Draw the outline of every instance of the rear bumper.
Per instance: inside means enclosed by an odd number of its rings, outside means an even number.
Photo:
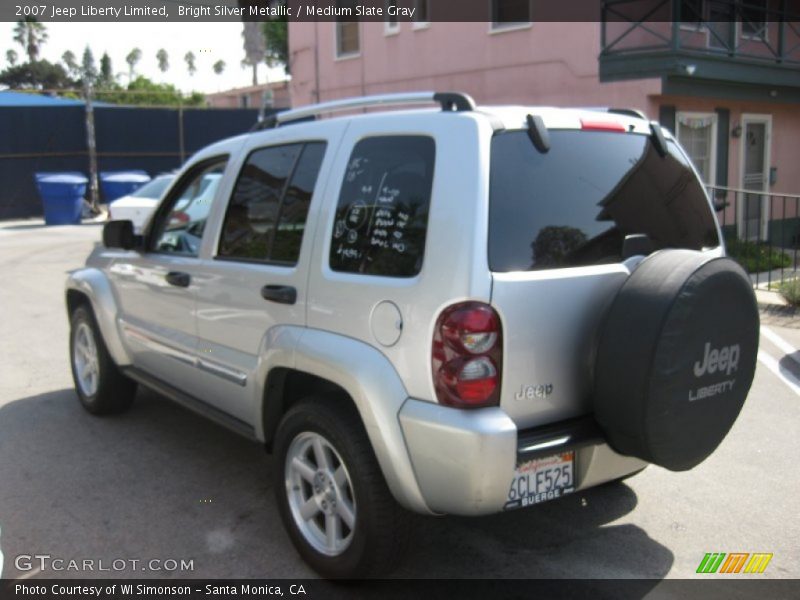
[[[417,482],[428,507],[438,513],[461,515],[480,515],[502,511],[507,499],[517,460],[546,456],[569,450],[576,451],[576,489],[580,490],[621,477],[640,469],[648,464],[638,459],[619,455],[610,448],[591,418],[574,419],[519,432],[514,423],[502,409],[460,410],[411,399],[403,404],[399,418]]]

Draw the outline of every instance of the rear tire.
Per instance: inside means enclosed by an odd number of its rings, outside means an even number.
[[[136,390],[136,383],[123,375],[109,354],[91,309],[84,304],[74,310],[71,316],[70,347],[70,363],[76,392],[81,403],[86,410],[95,415],[117,414],[123,412],[129,408],[134,398]]]
[[[356,578],[385,575],[395,566],[405,550],[408,540],[407,513],[394,500],[384,479],[359,416],[350,404],[333,398],[307,398],[291,408],[281,421],[275,441],[275,492],[283,523],[297,551],[314,570],[325,578]]]

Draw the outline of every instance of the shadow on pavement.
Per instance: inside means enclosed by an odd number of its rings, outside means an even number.
[[[668,573],[675,559],[670,550],[649,537],[644,530],[633,524],[608,524],[623,517],[637,506],[637,498],[632,489],[623,483],[610,483],[531,508],[480,518],[424,518],[424,532],[401,575],[415,577],[425,576],[426,569],[438,576],[458,577],[541,578],[635,578],[661,579]]]
[[[281,526],[271,489],[271,461],[259,446],[209,422],[148,391],[140,391],[131,411],[121,416],[98,418],[85,413],[70,388],[13,401],[0,408],[0,518],[6,577],[18,575],[13,563],[14,555],[43,553],[70,559],[194,559],[194,572],[143,572],[128,568],[119,572],[95,573],[99,576],[137,576],[255,577],[272,576],[303,577],[312,575],[296,557]],[[58,577],[93,576],[84,572],[48,573]]]
[[[96,576],[203,577],[313,577],[298,557],[283,530],[271,489],[272,461],[259,446],[205,420],[148,391],[140,391],[131,411],[121,416],[98,418],[84,412],[70,388],[13,401],[0,408],[0,518],[6,578],[25,574],[15,569],[13,557],[19,554],[48,554],[69,559],[193,559],[194,572],[143,572],[132,569],[100,573]],[[408,558],[395,575],[399,577],[574,578],[638,577],[663,578],[675,559],[670,551],[633,524],[610,524],[635,509],[636,494],[624,484],[610,484],[532,508],[483,518],[417,518]],[[76,577],[96,575],[82,572],[49,572],[39,576]]]
[[[785,354],[779,361],[779,367],[781,372],[785,375],[796,380],[800,380],[800,352],[795,352],[790,354]]]

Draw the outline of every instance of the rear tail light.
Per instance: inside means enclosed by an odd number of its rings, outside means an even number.
[[[581,118],[581,130],[598,131],[625,132],[627,131],[624,125],[617,121],[599,118],[595,119]]]
[[[502,334],[499,316],[489,305],[477,302],[466,302],[454,305],[446,309],[437,320],[432,349],[432,368],[437,397],[440,403],[461,408],[483,407],[499,404],[502,362]]]

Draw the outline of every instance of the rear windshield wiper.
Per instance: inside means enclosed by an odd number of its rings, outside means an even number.
[[[541,116],[528,114],[526,118],[528,129],[528,136],[537,150],[541,153],[547,153],[550,148],[550,140],[548,131]]]
[[[662,158],[666,156],[667,152],[667,143],[660,124],[654,121],[650,121],[650,127],[651,133],[650,138],[654,146],[658,153]]]

